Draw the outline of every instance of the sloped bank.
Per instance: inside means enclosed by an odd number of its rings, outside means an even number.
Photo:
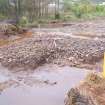
[[[98,75],[96,74],[92,74],[88,75],[85,81],[81,84],[75,88],[73,88],[68,92],[67,97],[65,100],[65,105],[105,105],[105,98],[104,100],[105,94],[105,79],[104,79]]]
[[[76,38],[72,38],[68,36],[53,35],[49,35],[45,34],[47,35],[34,35],[30,38],[27,38],[22,40],[15,43],[12,43],[8,45],[0,47],[0,61],[2,65],[11,69],[21,68],[26,70],[29,69],[34,69],[40,65],[47,63],[51,63],[68,65],[73,66],[79,66],[87,64],[93,65],[97,62],[101,60],[103,58],[103,54],[105,50],[105,41],[96,40],[88,39],[90,40]]]

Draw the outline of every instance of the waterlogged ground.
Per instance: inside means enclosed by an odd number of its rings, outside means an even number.
[[[7,81],[15,81],[11,83],[13,84],[11,85],[9,85],[2,90],[4,91],[1,91],[0,98],[0,105],[64,105],[64,102],[65,96],[68,90],[78,84],[79,84],[79,82],[83,80],[88,72],[87,70],[83,70],[75,68],[67,67],[69,66],[61,67],[55,65],[51,65],[45,65],[38,68],[34,71],[30,72],[31,71],[23,72],[24,71],[12,73],[11,72],[7,72],[5,68],[1,67],[0,78],[0,83],[3,83]]]
[[[59,65],[59,59],[67,63],[62,64],[64,65],[68,65],[73,62],[73,64],[78,65],[77,61],[82,54],[83,54],[84,58],[87,54],[91,56],[86,58],[87,62],[89,59],[89,67],[87,68],[93,68],[93,64],[91,65],[92,67],[90,67],[90,61],[95,59],[91,59],[97,57],[92,55],[99,55],[100,61],[102,59],[101,55],[102,56],[105,49],[105,24],[104,20],[99,20],[101,21],[95,21],[91,22],[91,21],[81,23],[76,23],[64,24],[64,27],[51,27],[38,28],[34,28],[31,30],[33,34],[32,37],[27,38],[23,40],[18,43],[17,38],[16,41],[17,43],[12,44],[8,46],[4,46],[4,47],[0,49],[0,57],[2,64],[3,64],[8,67],[9,66],[16,70],[6,70],[8,69],[1,66],[0,67],[0,105],[64,105],[64,102],[65,96],[70,89],[71,88],[79,84],[85,77],[89,71],[85,69],[81,69],[73,68],[68,66],[60,67],[56,65],[48,64],[44,65],[40,67],[39,63],[43,64],[43,61],[49,61],[48,59],[41,59],[44,51],[45,49],[45,56],[48,52],[48,56],[52,52],[55,54],[48,57],[51,61],[55,59],[53,57],[57,58],[55,60],[56,62],[58,58],[58,63],[54,63]],[[26,66],[27,70],[25,68],[25,71],[16,71],[19,69],[15,69],[18,61],[21,66]],[[96,64],[97,66],[94,70],[98,71],[103,70],[99,68],[102,67],[102,62],[98,64]],[[28,70],[32,65],[33,67],[31,68],[35,68],[35,63],[38,68],[33,71],[34,70]],[[56,49],[61,49],[60,51],[56,52]],[[53,50],[50,53],[49,50],[49,49]],[[73,52],[70,55],[69,52]],[[65,60],[68,59],[68,62]],[[37,59],[34,58],[36,57]],[[38,61],[36,62],[33,61]]]

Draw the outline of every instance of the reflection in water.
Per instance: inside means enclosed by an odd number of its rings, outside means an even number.
[[[86,70],[82,70],[75,68],[67,67],[59,67],[55,65],[46,65],[41,67],[40,67],[31,74],[28,76],[32,76],[30,77],[44,81],[47,81],[46,84],[42,85],[37,83],[38,84],[33,83],[35,84],[31,86],[29,85],[20,85],[17,87],[11,87],[2,92],[2,94],[0,96],[0,105],[64,105],[65,94],[66,94],[69,89],[77,84],[82,80],[83,80],[87,73],[87,71]],[[52,83],[56,83],[52,85],[51,85]]]

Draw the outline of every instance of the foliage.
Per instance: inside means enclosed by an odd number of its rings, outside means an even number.
[[[19,25],[24,26],[28,26],[26,25],[33,26],[37,26],[38,24],[42,24],[49,23],[49,21],[56,20],[67,21],[71,20],[86,19],[92,19],[97,17],[101,17],[105,16],[105,5],[102,5],[96,4],[92,2],[94,0],[63,0],[63,6],[61,6],[60,8],[60,0],[0,0],[0,20],[8,18],[14,19],[18,22],[17,23],[19,22]],[[48,5],[52,3],[55,3],[55,7],[53,7],[53,10],[50,11],[50,10]],[[62,9],[58,9],[61,8],[62,7]],[[49,10],[50,12],[50,13],[49,14]],[[52,6],[54,6],[53,4]],[[10,2],[11,1],[13,2]]]
[[[27,26],[28,22],[28,21],[27,17],[23,16],[20,20],[19,24],[22,26]]]
[[[77,2],[73,2],[73,0],[72,0],[71,4],[70,2],[68,3],[69,0],[64,0],[68,2],[66,3],[65,4],[65,8],[66,6],[65,11],[69,11],[69,12],[73,14],[71,15],[75,15],[71,17],[80,18],[87,18],[85,17],[89,18],[93,18],[97,16],[105,16],[105,6],[104,5],[94,4],[89,0],[78,0]]]
[[[6,19],[8,17],[2,14],[0,14],[0,20]]]
[[[55,15],[55,19],[60,19],[60,13],[56,13]]]

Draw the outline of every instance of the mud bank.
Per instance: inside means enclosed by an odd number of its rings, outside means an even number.
[[[33,72],[29,72],[28,74],[25,72],[19,72],[11,74],[9,73],[7,76],[4,72],[4,76],[8,77],[13,81],[15,81],[15,83],[10,86],[4,85],[5,86],[3,90],[0,95],[0,104],[3,105],[64,105],[64,101],[66,93],[68,90],[76,85],[81,81],[84,79],[88,72],[88,71],[75,68],[67,67],[69,66],[61,67],[60,67],[56,65],[45,65],[38,68]],[[6,81],[5,82],[9,80],[5,79],[1,82],[4,83],[4,80]],[[10,83],[8,82],[7,82],[8,84]],[[17,83],[18,81],[18,84],[15,84]],[[3,77],[3,74],[2,75]]]

